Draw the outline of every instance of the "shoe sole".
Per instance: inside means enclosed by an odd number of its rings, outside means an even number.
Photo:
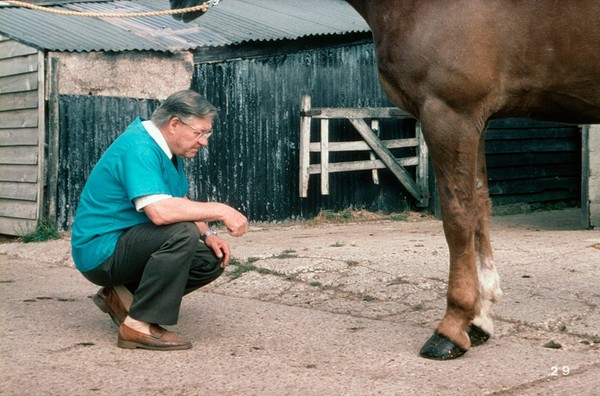
[[[133,349],[140,348],[138,349],[159,350],[167,351],[176,350],[183,350],[192,348],[191,344],[178,345],[170,346],[156,346],[139,343],[137,342],[118,339],[117,345],[121,348],[126,349]]]
[[[94,302],[102,312],[109,314],[109,315],[113,321],[117,326],[120,326],[122,322],[115,313],[111,310],[110,310],[108,305],[98,294],[94,294],[92,298]]]

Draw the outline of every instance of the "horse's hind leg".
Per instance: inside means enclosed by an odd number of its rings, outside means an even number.
[[[491,215],[491,202],[489,197],[485,155],[485,140],[483,134],[479,143],[477,162],[476,201],[478,214],[475,232],[475,250],[479,282],[480,311],[473,321],[467,332],[468,332],[472,346],[481,345],[493,334],[494,329],[491,317],[494,304],[499,300],[502,294],[499,284],[499,277],[495,267],[489,233],[489,226]]]
[[[484,125],[480,125],[464,115],[453,111],[440,102],[432,102],[421,114],[422,127],[434,165],[437,179],[445,236],[449,246],[450,262],[446,312],[434,334],[425,344],[421,350],[421,356],[434,359],[452,359],[464,354],[471,346],[467,328],[480,313],[480,291],[475,244],[489,247],[486,223],[480,220],[480,197],[477,188],[477,179],[481,172],[477,169],[479,145]]]

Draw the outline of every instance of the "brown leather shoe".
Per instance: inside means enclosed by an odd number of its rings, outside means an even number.
[[[155,324],[150,324],[150,335],[145,334],[131,328],[124,324],[120,324],[118,335],[118,347],[128,349],[133,349],[138,348],[156,350],[178,350],[189,349],[193,346],[190,341],[171,332]]]
[[[96,305],[104,312],[109,314],[115,324],[119,327],[128,314],[128,313],[117,293],[113,287],[102,287],[92,298]]]

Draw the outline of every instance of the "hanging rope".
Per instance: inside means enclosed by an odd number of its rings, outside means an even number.
[[[185,8],[159,11],[150,12],[128,13],[107,13],[85,12],[58,10],[46,7],[39,6],[21,1],[11,1],[5,0],[1,2],[12,4],[11,5],[22,7],[54,14],[83,17],[115,18],[149,17],[154,16],[168,15],[199,11],[206,12],[210,6],[217,4],[219,1],[209,0],[199,5]]]

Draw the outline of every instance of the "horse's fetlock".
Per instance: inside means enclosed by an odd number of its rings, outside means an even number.
[[[458,290],[458,292],[452,293],[448,293],[447,305],[449,310],[452,310],[456,312],[461,316],[467,317],[471,320],[479,313],[480,307],[480,303],[479,292],[466,292],[463,290]]]

